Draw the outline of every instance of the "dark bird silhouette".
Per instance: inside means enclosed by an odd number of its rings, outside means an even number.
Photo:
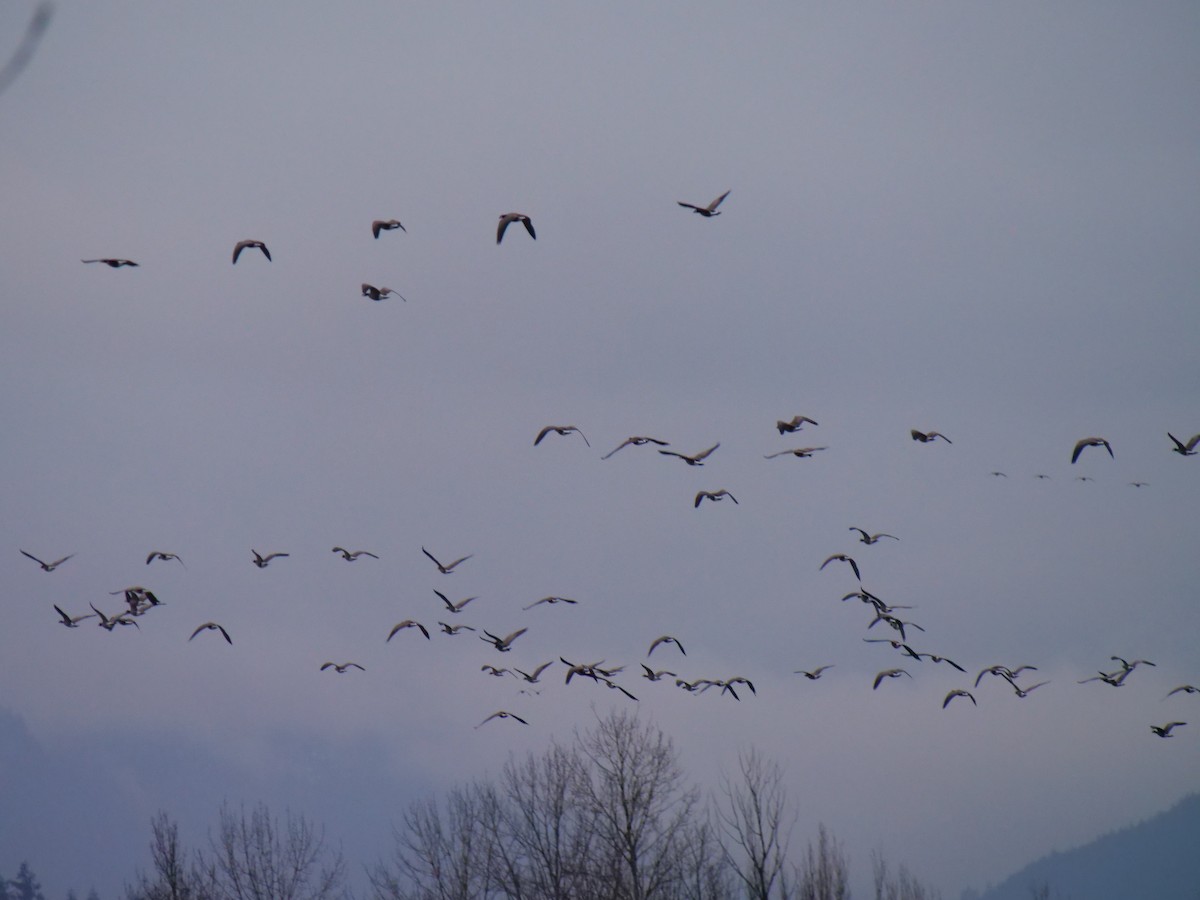
[[[965,669],[954,661],[939,655],[931,653],[925,653],[922,652],[914,654],[918,659],[927,658],[936,663],[946,663],[958,671],[965,673]]]
[[[873,685],[873,690],[878,688],[881,682],[886,678],[897,678],[903,675],[912,678],[911,674],[901,668],[894,668],[880,671],[876,676]]]
[[[350,668],[356,668],[363,672],[366,668],[355,662],[348,662],[339,664],[332,662],[326,662],[320,666],[320,671],[324,671],[328,669],[332,668],[339,674],[344,674]]]
[[[499,220],[497,234],[497,244],[499,245],[509,225],[513,222],[521,222],[531,237],[536,240],[536,234],[530,217],[524,214],[514,212],[500,215]]]
[[[703,465],[703,461],[721,445],[718,443],[705,450],[692,456],[690,456],[669,450],[659,450],[659,454],[677,457],[683,460],[689,465],[694,466]]]
[[[659,645],[670,643],[675,644],[683,655],[686,655],[686,651],[678,639],[669,635],[662,635],[654,640],[650,646],[647,654],[649,657]]]
[[[815,680],[819,679],[824,671],[834,666],[831,664],[829,665],[823,665],[811,671],[805,670],[795,670],[794,674],[801,674],[810,680]]]
[[[506,668],[499,668],[490,664],[485,664],[481,666],[481,671],[486,673],[494,677],[501,677],[510,671]]]
[[[233,643],[227,631],[222,626],[215,622],[210,621],[198,626],[189,637],[189,641],[202,632],[214,630],[219,632],[229,644]]]
[[[999,677],[1003,677],[1011,683],[1021,672],[1028,670],[1037,671],[1035,666],[1024,665],[1011,669],[1003,665],[993,665],[983,669],[977,676],[974,686],[978,687],[982,678],[985,674],[989,674]]]
[[[448,611],[452,613],[460,613],[465,606],[478,597],[472,596],[456,602],[452,602],[442,593],[434,589],[434,593],[440,598],[445,605]]]
[[[1080,455],[1084,448],[1092,446],[1103,446],[1109,453],[1110,457],[1114,457],[1111,446],[1108,441],[1103,438],[1097,437],[1086,437],[1081,439],[1075,444],[1071,459],[1072,464],[1076,463]]]
[[[950,444],[952,443],[946,436],[936,431],[924,432],[913,429],[910,432],[912,439],[923,443],[928,443],[940,438]]]
[[[586,445],[590,447],[590,443],[580,429],[572,425],[565,426],[547,426],[541,429],[534,441],[534,446],[536,446],[551,432],[561,435],[566,435],[572,432],[578,433],[584,440]]]
[[[106,615],[92,604],[89,604],[99,619],[98,626],[103,628],[111,633],[118,624],[124,626],[131,625],[140,628],[135,620],[128,618],[128,614],[126,613],[111,617]]]
[[[438,624],[444,633],[450,635],[457,635],[460,631],[465,630],[474,631],[474,628],[465,624],[461,625],[451,625],[439,621]]]
[[[1174,728],[1186,725],[1188,723],[1181,721],[1174,721],[1161,726],[1157,726],[1151,725],[1150,727],[1153,732],[1160,737],[1165,738],[1173,736],[1171,733]]]
[[[1180,692],[1189,694],[1200,693],[1200,688],[1189,684],[1181,685],[1171,690],[1165,697],[1169,697]]]
[[[946,696],[943,703],[943,710],[947,707],[951,700],[957,697],[964,697],[969,698],[974,705],[977,705],[975,699],[971,693],[962,689],[953,689]]]
[[[802,415],[795,415],[790,421],[777,420],[776,427],[780,435],[787,433],[792,433],[801,430],[804,424],[809,423],[817,427],[818,423],[810,418]]]
[[[837,553],[829,556],[820,566],[818,570],[823,570],[830,562],[837,561],[842,561],[847,563],[851,568],[857,580],[861,581],[861,577],[859,569],[855,560],[847,555],[842,553]]]
[[[527,673],[522,670],[514,668],[514,673],[520,677],[526,682],[532,684],[536,684],[542,672],[543,672],[555,662],[552,660],[541,664],[531,673]]]
[[[443,574],[449,574],[461,563],[471,558],[472,554],[465,556],[445,565],[440,562],[422,546],[422,552],[435,563],[439,570]]]
[[[503,719],[510,718],[525,725],[529,724],[526,720],[510,712],[503,710],[499,710],[486,718],[474,728],[476,729],[490,721],[498,718]]]
[[[290,553],[277,552],[269,553],[265,557],[252,548],[252,553],[254,557],[253,564],[260,568],[266,568],[273,559],[278,558],[288,557]]]
[[[343,559],[347,561],[353,562],[362,556],[367,556],[375,559],[379,559],[378,555],[364,550],[350,551],[339,546],[332,548],[331,552],[340,553]]]
[[[643,677],[651,681],[657,681],[661,680],[665,677],[677,677],[676,673],[666,670],[654,670],[644,664],[641,664],[644,670]]]
[[[361,289],[362,295],[368,297],[372,300],[378,302],[394,294],[399,297],[402,301],[406,302],[406,298],[397,291],[388,287],[376,287],[368,283],[361,283]]]
[[[74,556],[74,553],[70,554],[55,561],[48,563],[41,560],[24,550],[20,550],[21,554],[38,563],[44,572],[52,572],[59,566]]]
[[[1173,452],[1177,453],[1183,456],[1190,456],[1197,455],[1196,447],[1200,442],[1200,434],[1193,435],[1185,444],[1168,432],[1168,436],[1175,446],[1171,448]]]
[[[731,190],[727,190],[722,194],[707,205],[702,207],[689,203],[681,201],[677,201],[678,205],[693,210],[693,212],[705,217],[713,217],[721,214],[717,209],[729,194]]]
[[[177,561],[186,568],[181,558],[176,554],[171,552],[157,551],[152,551],[148,556],[146,560],[146,565],[157,559],[165,561],[173,560]]]
[[[767,460],[786,455],[791,455],[797,458],[811,458],[814,453],[820,451],[827,449],[826,447],[803,447],[778,451],[764,456]]]
[[[390,642],[393,636],[402,630],[410,628],[416,628],[423,634],[426,639],[430,638],[429,632],[425,626],[414,620],[406,619],[393,626],[385,642]]]
[[[67,614],[60,608],[54,604],[54,608],[61,618],[61,623],[65,626],[71,628],[78,628],[78,623],[88,618],[96,617],[96,613],[77,616],[72,617]]]
[[[863,529],[852,526],[848,530],[860,532],[860,542],[869,545],[876,543],[882,538],[889,538],[895,540],[899,540],[899,538],[893,535],[885,533],[877,533],[871,534]]]
[[[1045,681],[1039,682],[1024,688],[1022,688],[1010,679],[1007,679],[1014,690],[1014,691],[1019,698],[1025,698],[1034,690],[1049,683],[1049,681]]]
[[[248,248],[255,248],[260,249],[269,262],[271,259],[271,254],[263,241],[253,240],[241,240],[235,246],[232,256],[232,263],[236,264],[242,251]]]
[[[527,606],[523,607],[523,610],[529,610],[536,606],[544,603],[549,604],[565,603],[571,605],[577,604],[578,601],[570,598],[555,596],[547,596],[535,601]]]
[[[103,258],[99,259],[92,259],[82,260],[84,264],[101,263],[113,268],[128,267],[139,267],[138,263],[131,260],[118,258]]]
[[[630,436],[610,452],[601,457],[602,460],[607,459],[626,446],[632,445],[639,446],[651,443],[661,446],[669,446],[668,442],[660,440],[655,438],[643,436]]]
[[[481,639],[493,644],[498,651],[503,652],[508,652],[511,648],[511,643],[518,637],[526,632],[528,628],[521,628],[502,638],[501,638],[489,632],[485,629],[483,634],[487,637],[481,637]]]
[[[715,492],[705,491],[701,491],[696,494],[694,502],[694,508],[698,508],[702,500],[707,499],[715,502],[727,497],[735,504],[739,504],[737,500],[727,489],[721,489]]]
[[[374,220],[371,227],[374,238],[378,239],[381,231],[398,229],[406,233],[406,230],[399,220],[393,219],[387,220]]]

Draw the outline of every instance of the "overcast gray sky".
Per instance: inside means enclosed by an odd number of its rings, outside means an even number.
[[[846,845],[860,878],[876,848],[951,895],[1165,808],[1200,785],[1200,700],[1166,691],[1200,677],[1195,510],[1200,503],[1200,460],[1172,454],[1168,437],[1200,433],[1196,240],[1200,216],[1200,8],[1190,3],[353,3],[60,3],[31,63],[0,99],[1,568],[9,598],[0,640],[0,873],[28,859],[52,897],[94,885],[110,900],[146,861],[150,815],[166,808],[198,842],[223,801],[264,800],[320,820],[356,866],[379,858],[407,799],[496,771],[509,753],[537,752],[624,697],[548,673],[541,695],[480,673],[483,662],[531,666],[560,657],[617,662],[643,716],[674,736],[690,772],[708,784],[751,743],[786,766],[803,843],[823,821]],[[849,567],[821,562],[838,551],[857,558],[865,586],[925,628],[908,642],[961,662],[967,675],[877,645]],[[504,658],[473,637],[385,635],[400,619],[447,620],[433,589],[476,600],[457,620],[502,634],[529,627]],[[690,678],[751,677],[758,696],[699,696],[636,677],[651,640],[667,632],[683,641],[650,658]],[[134,629],[62,628],[53,609],[117,611],[116,589],[145,584],[165,602]],[[1047,684],[1023,700],[996,678],[943,711],[943,696],[990,664],[1034,664]],[[695,469],[643,445],[600,459],[629,435],[654,435],[684,454],[721,446]],[[1152,659],[1120,689],[1076,682],[1113,665],[1111,655]],[[0,58],[15,50],[34,4],[0,6]],[[536,242],[516,225],[496,247],[497,216],[513,210],[532,216]],[[731,189],[718,217],[704,219],[676,203],[704,204]],[[782,437],[773,424],[800,412],[821,423]],[[340,677],[317,669],[324,660],[356,660],[368,669]],[[362,281],[397,288],[408,300],[361,298]],[[474,554],[450,576],[438,574],[421,546],[444,560]],[[696,491],[721,488],[739,499],[692,508]],[[1091,447],[1071,466],[1076,440],[1105,436],[1115,456]],[[238,240],[265,240],[274,261],[253,250],[229,264]],[[189,633],[208,619],[223,623],[234,642]],[[900,664],[914,676],[870,688],[877,671]],[[378,554],[349,565],[329,550],[335,544]],[[18,552],[71,560],[49,575]],[[1194,720],[1165,741],[1148,729],[1171,719]],[[798,446],[828,447],[809,459],[763,456]],[[80,264],[97,256],[136,259],[138,269]],[[914,443],[909,429],[940,430],[954,442]],[[371,220],[395,218],[408,229],[371,237]],[[864,547],[850,525],[898,536]],[[475,724],[501,707],[531,722]],[[579,426],[579,434],[532,439],[547,424]],[[251,549],[291,553],[261,571]],[[178,552],[186,564],[143,561],[154,549]],[[521,609],[549,593],[580,601]],[[818,683],[792,672],[833,663]]]

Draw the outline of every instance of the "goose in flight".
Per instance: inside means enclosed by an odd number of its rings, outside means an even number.
[[[574,432],[579,434],[584,440],[586,445],[590,447],[590,443],[580,429],[573,425],[559,426],[550,425],[541,429],[534,441],[534,446],[536,446],[551,432],[555,433],[561,436]]]
[[[947,694],[943,702],[942,708],[945,709],[954,697],[965,697],[971,700],[974,705],[977,705],[976,701],[971,693],[963,689],[954,689]]]
[[[703,461],[721,445],[718,442],[709,448],[694,455],[690,456],[670,450],[659,450],[658,452],[663,455],[674,456],[684,460],[688,465],[693,466],[703,465]]]
[[[831,664],[829,665],[822,665],[813,670],[795,670],[794,674],[802,674],[809,680],[818,680],[824,671],[834,666]]]
[[[715,502],[727,497],[735,504],[739,504],[737,500],[727,489],[721,489],[715,492],[705,491],[700,491],[695,495],[694,504],[694,508],[698,508],[702,500],[707,499]]]
[[[78,628],[78,623],[88,618],[96,617],[97,613],[87,614],[73,617],[68,615],[60,608],[54,604],[54,608],[61,618],[61,623],[65,626],[71,628]]]
[[[643,677],[651,681],[659,681],[666,677],[678,677],[676,673],[665,670],[654,670],[644,664],[641,664],[644,670]]]
[[[994,665],[985,668],[978,674],[974,686],[978,687],[982,678],[986,674],[990,674],[998,677],[1002,677],[1011,682],[1022,672],[1028,670],[1037,671],[1036,666],[1022,665],[1011,669],[1003,665]]]
[[[387,298],[393,294],[399,297],[402,301],[407,302],[405,298],[397,291],[388,287],[376,287],[368,283],[361,283],[361,289],[362,295],[368,297],[372,300],[377,302]]]
[[[1171,450],[1183,456],[1190,456],[1197,455],[1196,447],[1200,442],[1200,434],[1193,435],[1185,444],[1168,432],[1168,436],[1175,446]]]
[[[1164,738],[1172,736],[1172,729],[1186,725],[1188,723],[1181,721],[1174,721],[1161,726],[1150,725],[1151,730],[1157,735]]]
[[[472,554],[465,556],[445,565],[440,562],[422,546],[422,552],[435,563],[439,570],[443,574],[449,574],[461,563],[471,558]]]
[[[936,431],[922,432],[911,428],[910,433],[913,440],[925,443],[935,441],[938,437],[950,444],[952,443],[946,436]]]
[[[677,201],[679,206],[691,209],[695,213],[707,218],[722,214],[717,209],[726,198],[731,191],[727,190],[722,194],[707,205],[703,207],[681,201]]]
[[[476,729],[490,721],[497,718],[502,719],[510,718],[525,725],[529,724],[526,720],[510,712],[503,710],[499,710],[486,718],[474,728]]]
[[[826,447],[803,447],[801,448],[788,449],[765,455],[764,458],[771,459],[785,455],[792,455],[797,458],[811,458],[814,453],[820,451],[827,449]]]
[[[74,553],[68,555],[50,563],[45,562],[29,553],[23,550],[19,550],[21,554],[38,563],[44,572],[52,572],[59,566],[74,556]]]
[[[506,668],[499,668],[489,664],[485,664],[481,666],[481,671],[495,677],[501,677],[510,671]]]
[[[513,672],[520,677],[526,682],[532,684],[536,684],[542,672],[552,665],[554,661],[553,660],[540,664],[531,674],[514,667]]]
[[[426,639],[430,638],[427,628],[420,623],[410,619],[406,619],[396,624],[391,630],[385,642],[389,642],[399,631],[409,628],[416,628],[423,634]]]
[[[387,220],[374,220],[371,227],[374,238],[378,239],[381,231],[399,229],[406,233],[406,230],[399,220],[393,219]]]
[[[232,263],[236,264],[242,251],[248,248],[255,248],[260,249],[269,262],[272,259],[269,251],[264,242],[256,240],[241,240],[235,246],[232,256]]]
[[[481,640],[484,640],[493,644],[498,651],[503,652],[508,652],[511,648],[511,643],[518,637],[525,633],[528,629],[523,627],[502,638],[492,634],[485,629],[484,632],[485,637],[481,636]]]
[[[136,621],[127,617],[128,613],[123,613],[119,615],[111,617],[106,615],[92,604],[89,604],[99,619],[98,626],[103,628],[111,633],[117,625],[132,625],[141,629]]]
[[[266,568],[273,559],[277,558],[288,557],[289,553],[276,552],[270,553],[265,556],[262,555],[252,548],[252,553],[254,557],[253,564],[261,569]]]
[[[1165,696],[1168,697],[1180,692],[1189,694],[1200,693],[1200,688],[1189,684],[1184,684],[1173,689]]]
[[[610,452],[601,457],[602,460],[607,459],[626,446],[630,445],[639,446],[651,443],[661,446],[669,446],[668,442],[651,437],[643,436],[630,436]]]
[[[901,668],[894,668],[880,671],[875,678],[873,686],[873,690],[878,688],[881,682],[886,678],[899,678],[902,674],[911,678],[911,674]]]
[[[438,624],[444,633],[452,636],[456,635],[463,630],[475,631],[475,628],[467,625],[451,625],[439,621]]]
[[[1049,681],[1045,681],[1039,682],[1025,688],[1020,687],[1010,679],[1007,679],[1019,698],[1025,698],[1035,689],[1049,683]]]
[[[1131,669],[1112,673],[1107,673],[1101,672],[1094,676],[1078,681],[1078,685],[1099,680],[1111,686],[1118,687],[1122,686]]]
[[[1109,453],[1110,457],[1115,458],[1110,444],[1106,439],[1099,437],[1086,437],[1079,440],[1075,445],[1071,459],[1072,464],[1076,463],[1081,453],[1086,447],[1095,446],[1103,446]]]
[[[776,427],[780,435],[787,433],[792,433],[801,430],[804,424],[807,423],[817,426],[817,422],[806,416],[800,415],[795,415],[790,421],[777,420]]]
[[[564,603],[571,605],[577,604],[578,601],[570,598],[555,596],[548,596],[535,601],[527,606],[523,607],[523,610],[528,610],[538,605],[545,603],[549,604]]]
[[[177,561],[186,568],[181,558],[176,554],[171,552],[157,551],[153,551],[146,557],[146,566],[156,559],[166,561],[173,560]]]
[[[474,596],[468,597],[456,603],[449,600],[447,596],[434,589],[434,593],[441,599],[449,612],[454,613],[460,613],[465,606],[478,597]]]
[[[1114,655],[1109,658],[1119,663],[1125,671],[1131,671],[1139,665],[1148,665],[1156,668],[1156,664],[1148,660],[1142,659],[1135,659],[1128,661],[1118,656]]]
[[[650,646],[647,654],[648,658],[658,646],[663,644],[674,643],[683,655],[686,655],[686,651],[678,639],[669,635],[662,635],[654,640]]]
[[[852,526],[848,530],[860,532],[860,542],[867,545],[871,545],[876,543],[882,538],[889,538],[895,540],[900,540],[896,536],[886,533],[877,533],[871,534],[863,529]]]
[[[355,662],[348,662],[339,664],[332,662],[326,662],[320,666],[320,671],[324,671],[328,669],[332,668],[339,674],[344,674],[350,668],[356,668],[363,672],[366,668]]]
[[[332,548],[331,552],[340,553],[345,561],[355,562],[360,556],[367,556],[375,559],[379,559],[378,555],[364,550],[350,551],[337,545],[337,547]]]
[[[513,212],[500,215],[499,220],[497,234],[497,244],[499,245],[509,225],[514,222],[521,222],[531,237],[536,240],[536,234],[531,220],[528,215]]]
[[[139,267],[138,263],[131,260],[118,258],[100,258],[98,259],[91,259],[81,260],[84,264],[101,263],[113,268],[128,267]]]
[[[842,561],[848,563],[852,570],[857,580],[861,581],[861,577],[859,569],[855,560],[846,554],[840,553],[829,555],[819,568],[819,571],[824,569],[830,562],[837,561]]]
[[[214,630],[219,632],[230,645],[233,643],[227,631],[218,623],[210,621],[202,624],[195,629],[189,638],[189,641],[193,639],[199,634],[205,631],[209,631]]]

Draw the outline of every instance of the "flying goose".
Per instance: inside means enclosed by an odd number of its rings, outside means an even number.
[[[619,691],[632,700],[638,701],[638,698],[626,689],[610,679],[605,677],[601,677],[596,679],[598,683],[602,683],[611,689],[614,689]]]
[[[374,220],[371,227],[374,238],[378,239],[381,231],[399,229],[406,233],[406,230],[399,220],[393,219],[387,220]]]
[[[737,498],[725,489],[721,489],[715,492],[705,491],[701,491],[696,494],[694,502],[694,508],[698,508],[702,500],[707,499],[715,502],[727,497],[735,503],[733,504],[738,504]]]
[[[254,557],[253,564],[260,568],[266,568],[273,559],[277,558],[288,557],[289,553],[276,552],[270,553],[265,556],[262,555],[252,548],[252,553]]]
[[[227,631],[222,626],[215,622],[210,621],[202,624],[195,629],[189,638],[189,641],[202,632],[212,630],[218,631],[231,646],[232,641]]]
[[[879,684],[886,678],[899,678],[902,674],[911,678],[911,674],[901,668],[894,668],[880,671],[875,678],[873,686],[873,690],[878,688]]]
[[[878,533],[870,534],[863,529],[854,526],[850,526],[849,530],[859,532],[860,536],[860,542],[869,545],[876,543],[882,538],[887,538],[899,540],[896,536],[886,533]]]
[[[499,668],[490,664],[485,664],[481,666],[481,671],[485,672],[490,675],[496,677],[501,677],[510,671],[506,668]]]
[[[804,447],[800,448],[788,449],[765,455],[764,458],[771,459],[785,455],[792,455],[797,458],[811,458],[813,453],[827,449],[826,447]]]
[[[410,619],[406,619],[396,624],[391,630],[385,642],[389,642],[395,634],[402,630],[409,628],[416,628],[424,635],[426,639],[430,638],[427,628],[420,623]]]
[[[523,610],[528,610],[538,605],[545,603],[549,604],[564,603],[571,605],[577,604],[578,601],[570,598],[555,596],[548,596],[535,601],[527,606],[523,607]]]
[[[1007,679],[1010,683],[1022,672],[1028,670],[1036,671],[1038,667],[1027,665],[1022,665],[1015,668],[1011,668],[1001,665],[993,665],[982,670],[977,676],[974,687],[978,687],[982,678],[985,674],[989,674]]]
[[[580,429],[572,425],[560,426],[550,425],[541,429],[534,441],[534,446],[537,446],[549,433],[554,432],[561,436],[566,435],[572,432],[578,433],[584,440],[586,445],[590,447],[590,443]]]
[[[173,560],[177,561],[186,568],[186,566],[181,558],[176,554],[171,552],[157,551],[153,551],[146,557],[146,565],[157,559],[165,561]]]
[[[471,558],[472,554],[467,555],[452,562],[444,565],[440,562],[422,546],[422,552],[435,563],[439,570],[443,574],[449,574],[461,563]]]
[[[936,431],[922,432],[911,428],[910,433],[913,440],[925,443],[935,441],[938,437],[950,444],[952,443],[946,436]]]
[[[826,670],[833,667],[831,663],[830,665],[822,665],[813,670],[795,670],[794,674],[802,674],[809,680],[816,680],[820,678],[822,673]]]
[[[514,667],[513,672],[527,682],[533,684],[537,683],[540,676],[543,671],[553,664],[553,660],[540,664],[531,674]]]
[[[355,562],[360,556],[367,556],[375,559],[379,559],[378,555],[364,550],[350,551],[337,545],[337,547],[332,548],[331,552],[340,553],[345,561]]]
[[[499,245],[509,225],[513,222],[521,222],[531,237],[536,240],[536,234],[531,220],[528,215],[513,212],[500,215],[499,220],[497,234],[497,244]]]
[[[703,465],[703,461],[721,445],[718,442],[709,448],[694,455],[690,456],[669,450],[659,450],[658,452],[663,455],[674,456],[683,460],[689,465],[694,466]]]
[[[1083,449],[1090,446],[1103,446],[1109,453],[1111,457],[1115,458],[1111,446],[1108,441],[1100,437],[1086,437],[1079,440],[1075,445],[1071,459],[1072,464],[1076,463]]]
[[[776,427],[780,435],[787,433],[792,433],[801,430],[804,423],[809,423],[817,427],[818,423],[810,418],[802,415],[795,415],[790,421],[777,420]]]
[[[1190,456],[1197,455],[1197,450],[1195,449],[1200,442],[1200,434],[1192,436],[1185,444],[1168,432],[1168,436],[1175,445],[1171,450],[1183,456]]]
[[[1164,738],[1172,736],[1171,731],[1176,727],[1181,727],[1188,723],[1181,721],[1174,721],[1161,726],[1150,725],[1151,730],[1157,735]]]
[[[525,725],[529,724],[526,720],[510,712],[503,710],[499,710],[486,718],[474,728],[480,727],[493,719],[499,718],[501,719],[510,718]]]
[[[98,259],[91,259],[81,260],[84,264],[101,263],[113,268],[128,267],[139,267],[138,263],[128,259],[112,258],[102,258]]]
[[[704,207],[681,201],[677,201],[678,205],[693,210],[693,212],[705,217],[713,217],[721,214],[717,209],[719,206],[729,194],[731,190],[727,190],[722,194]]]
[[[964,697],[969,698],[974,705],[977,705],[975,699],[971,693],[963,689],[953,689],[946,696],[943,703],[942,708],[945,709],[953,698],[957,697]]]
[[[124,613],[111,617],[107,616],[92,604],[89,604],[100,620],[97,624],[111,633],[118,624],[123,626],[130,625],[140,628],[137,622],[132,619],[127,618],[128,614]]]
[[[1015,682],[1010,679],[1007,679],[1019,698],[1025,698],[1035,689],[1049,683],[1049,681],[1045,681],[1039,682],[1025,688],[1019,687]]]
[[[38,563],[44,572],[52,572],[60,565],[74,556],[74,553],[68,555],[51,563],[47,563],[41,560],[24,550],[20,550],[21,554]]]
[[[344,674],[350,668],[356,668],[363,672],[366,668],[355,662],[348,662],[339,664],[332,662],[326,662],[320,666],[320,671],[324,671],[332,667],[338,674]]]
[[[478,597],[473,596],[469,597],[455,603],[451,602],[444,594],[434,589],[434,593],[442,600],[449,612],[454,613],[459,613],[469,603]]]
[[[654,670],[644,664],[641,664],[644,670],[643,677],[651,681],[661,681],[665,676],[677,677],[676,673],[665,670]]]
[[[918,652],[914,654],[917,659],[926,658],[935,663],[946,663],[958,671],[965,673],[965,669],[954,661],[939,655],[931,653]]]
[[[1181,692],[1191,694],[1196,693],[1200,693],[1200,688],[1189,684],[1181,685],[1171,690],[1166,696],[1166,698]]]
[[[652,443],[661,446],[669,446],[668,442],[660,440],[655,438],[643,436],[630,436],[610,452],[601,457],[602,460],[607,459],[626,446],[630,445],[639,446],[649,443]]]
[[[484,632],[485,637],[481,636],[481,640],[484,640],[493,644],[498,651],[503,652],[508,652],[511,648],[511,642],[526,632],[528,628],[521,628],[502,638],[492,634],[485,629]]]
[[[859,569],[855,560],[849,556],[843,553],[835,553],[826,558],[819,568],[819,571],[824,569],[826,565],[833,561],[842,561],[848,563],[852,570],[857,580],[861,581],[861,577]]]
[[[272,259],[269,251],[265,244],[261,241],[255,240],[241,240],[235,246],[232,256],[232,263],[236,264],[242,251],[248,248],[256,248],[260,249],[269,262]]]
[[[60,608],[54,604],[54,608],[61,618],[61,623],[65,626],[71,628],[78,628],[78,623],[88,618],[96,617],[97,613],[82,615],[73,617],[68,615]]]
[[[374,301],[380,301],[394,294],[399,297],[402,301],[407,302],[405,298],[397,291],[388,287],[376,287],[368,283],[361,283],[361,289],[362,295],[368,297]]]
[[[460,631],[465,630],[475,631],[475,628],[467,625],[449,625],[446,623],[438,621],[438,624],[444,633],[450,635],[457,635]]]
[[[662,644],[674,643],[683,655],[686,655],[686,652],[678,639],[669,635],[662,635],[654,640],[651,644],[648,651],[647,656],[650,656],[656,647]]]

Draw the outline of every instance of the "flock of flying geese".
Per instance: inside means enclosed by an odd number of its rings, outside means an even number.
[[[867,643],[888,645],[895,653],[914,664],[929,661],[967,675],[965,667],[943,655],[913,649],[910,636],[927,629],[913,621],[901,618],[900,612],[912,607],[889,604],[863,586],[863,574],[857,560],[843,551],[827,555],[817,571],[838,563],[851,572],[858,587],[840,598],[844,602],[855,598],[870,608],[867,632],[882,624],[891,636],[861,638]],[[524,669],[484,663],[479,671],[494,678],[513,677],[521,683],[521,694],[536,694],[546,672],[559,662],[565,667],[564,684],[586,679],[611,689],[634,701],[639,698],[615,679],[626,667],[609,665],[604,660],[577,663],[562,657]],[[106,613],[90,603],[92,612],[72,616],[55,604],[61,624],[73,629],[92,617],[109,633],[119,626],[138,626],[138,618],[163,605],[154,592],[139,584],[110,593],[123,596],[126,608],[116,613]],[[1021,699],[1050,682],[1019,683],[1022,673],[1037,671],[1037,666],[995,664],[979,670],[970,688],[957,686],[944,695],[941,705],[944,710],[956,699],[979,705],[974,693],[986,677],[1002,680]],[[641,662],[641,676],[652,683],[672,679],[677,687],[695,695],[711,691],[740,700],[739,688],[757,694],[754,683],[742,676],[719,678],[684,678],[671,669],[657,669]],[[472,631],[498,653],[508,653],[529,626],[520,627],[502,636],[475,625],[436,621],[441,635],[453,637]],[[600,458],[605,461],[627,446],[654,445],[659,454],[680,459],[690,466],[702,466],[720,443],[692,455],[670,450],[668,441],[646,436],[630,436]],[[1097,682],[1119,689],[1137,668],[1156,664],[1146,659],[1127,660],[1114,654],[1110,659],[1120,667],[1081,679],[1078,684]],[[408,618],[395,623],[386,634],[385,644],[410,630],[432,641],[431,629],[416,619]],[[688,655],[679,637],[663,634],[650,641],[645,659],[672,646],[681,659]],[[538,432],[533,442],[536,447],[550,435],[578,435],[590,449],[590,442],[579,427],[572,425],[547,425]],[[424,547],[420,549],[440,575],[452,575],[473,556],[469,554],[444,562]],[[879,690],[886,681],[915,677],[903,664],[881,668],[872,679],[872,690]],[[885,541],[901,541],[896,535],[849,526],[859,543],[869,547]],[[433,590],[448,617],[460,615],[478,596],[453,600],[440,590]],[[1088,447],[1103,447],[1112,458],[1113,448],[1104,437],[1082,437],[1071,452],[1072,465]],[[524,613],[542,606],[575,606],[577,599],[550,594],[521,607]],[[211,620],[197,625],[188,640],[213,631],[232,646],[233,639],[223,624]],[[791,434],[817,422],[805,415],[775,422],[780,435]],[[318,670],[345,674],[353,670],[365,673],[366,667],[355,661],[324,661]],[[373,552],[336,546],[330,550],[346,562],[381,558]],[[1184,443],[1168,433],[1173,451],[1183,456],[1196,456],[1200,433]],[[251,548],[251,563],[261,569],[290,555],[285,552],[262,553]],[[71,554],[48,562],[22,549],[21,553],[46,572],[54,572],[75,555]],[[693,505],[698,508],[702,501],[738,500],[726,489],[697,492]],[[155,550],[148,553],[144,563],[175,562],[186,569],[183,559],[174,552]],[[766,454],[768,460],[787,454],[806,459],[826,447],[802,447]],[[487,716],[475,728],[501,718],[528,725],[527,719],[503,708]],[[1150,727],[1154,734],[1166,739],[1187,722],[1176,720]],[[793,672],[815,682],[835,666],[831,663]],[[913,429],[911,439],[923,443],[951,440],[937,431],[923,432]],[[1200,694],[1200,687],[1184,683],[1170,690],[1163,699],[1180,694]],[[375,222],[374,232],[400,226],[398,222]],[[724,195],[707,208],[696,211],[713,216]],[[234,256],[244,248],[257,246],[257,242],[240,242]],[[519,215],[509,221],[524,221]]]

